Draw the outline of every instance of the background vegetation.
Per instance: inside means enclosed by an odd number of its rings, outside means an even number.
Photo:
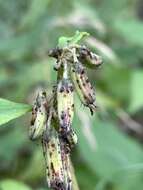
[[[143,129],[143,120],[142,116],[143,112],[143,25],[142,21],[143,15],[143,1],[131,0],[77,0],[68,1],[66,0],[26,0],[22,1],[16,0],[0,0],[0,97],[8,99],[15,102],[32,103],[38,89],[42,84],[49,92],[54,83],[56,74],[53,70],[54,60],[47,57],[47,53],[48,49],[55,47],[59,36],[71,36],[78,30],[89,32],[92,35],[83,42],[95,52],[103,56],[104,64],[98,71],[89,70],[90,81],[96,86],[97,100],[99,107],[99,111],[92,117],[87,109],[76,99],[76,113],[74,122],[74,126],[78,135],[79,139],[77,147],[73,151],[72,158],[80,188],[82,190],[139,190],[143,189],[143,153],[142,149]],[[40,190],[47,190],[44,165],[44,161],[40,144],[32,143],[28,138],[28,128],[30,119],[30,115],[10,122],[0,127],[0,190],[29,190],[33,189]]]

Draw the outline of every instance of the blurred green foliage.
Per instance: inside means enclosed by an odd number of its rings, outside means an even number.
[[[76,1],[56,0],[27,0],[23,1],[15,0],[0,0],[0,97],[16,102],[22,102],[32,104],[34,98],[39,87],[44,86],[49,93],[56,78],[56,74],[53,70],[54,59],[48,58],[47,52],[50,48],[54,48],[57,45],[59,36],[72,36],[76,30],[89,32],[90,36],[83,42],[96,53],[102,55],[104,62],[103,66],[97,71],[92,70],[88,70],[91,82],[96,86],[97,96],[97,102],[99,105],[99,111],[92,117],[87,109],[79,103],[78,99],[76,99],[76,111],[74,125],[79,138],[78,145],[74,150],[72,156],[73,163],[75,167],[75,171],[79,184],[81,190],[139,190],[143,189],[143,156],[142,145],[139,141],[143,139],[142,117],[143,109],[143,90],[142,86],[143,82],[143,40],[142,36],[143,32],[143,23],[142,18],[138,16],[138,7],[142,6],[143,2],[135,0],[109,0],[80,0]],[[28,138],[29,115],[8,123],[0,127],[0,189],[5,190],[14,190],[12,189],[27,190],[33,189],[40,190],[46,190],[47,188],[43,158],[40,143],[32,143]]]

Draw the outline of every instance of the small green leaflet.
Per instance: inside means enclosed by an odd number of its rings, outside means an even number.
[[[7,189],[12,190],[17,190],[15,189],[20,190],[31,190],[31,188],[24,184],[18,181],[10,179],[7,179],[0,181],[0,190],[9,190]]]
[[[58,47],[61,48],[67,47],[69,45],[73,45],[78,43],[83,37],[88,36],[89,36],[89,33],[85,32],[82,32],[76,31],[75,35],[71,37],[60,37],[58,41]]]
[[[9,100],[4,99],[0,98],[0,125],[4,124],[10,121],[11,120],[21,116],[30,111],[31,111],[32,107],[30,105],[17,103],[9,101]]]

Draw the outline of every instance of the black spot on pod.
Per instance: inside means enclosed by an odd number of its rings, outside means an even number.
[[[63,85],[60,89],[61,94],[63,91],[64,93],[64,89]]]
[[[77,78],[76,82],[79,83],[79,80]]]
[[[87,83],[89,83],[89,79],[87,77],[86,82]]]
[[[85,72],[84,69],[82,69],[81,72],[82,76]]]
[[[67,88],[66,92],[69,93],[69,90]]]
[[[61,119],[64,120],[66,115],[65,116],[64,110],[61,115]]]

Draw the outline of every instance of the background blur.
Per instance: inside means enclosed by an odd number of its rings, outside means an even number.
[[[74,125],[79,138],[78,144],[72,154],[72,158],[80,188],[82,190],[143,190],[143,153],[142,149],[143,135],[143,47],[143,1],[131,0],[71,0],[26,0],[22,1],[16,0],[0,0],[0,97],[13,101],[32,104],[38,89],[42,84],[49,92],[56,78],[56,74],[53,70],[54,59],[48,58],[47,53],[48,49],[56,47],[59,36],[72,36],[76,30],[85,31],[92,34],[83,42],[97,54],[102,55],[104,62],[103,66],[98,70],[88,70],[89,78],[96,87],[97,99],[99,110],[94,116],[90,116],[89,111],[76,98],[76,111]],[[30,114],[19,119],[12,121],[0,128],[0,190],[47,190],[43,155],[40,144],[31,142],[28,138],[28,129],[30,118]]]

